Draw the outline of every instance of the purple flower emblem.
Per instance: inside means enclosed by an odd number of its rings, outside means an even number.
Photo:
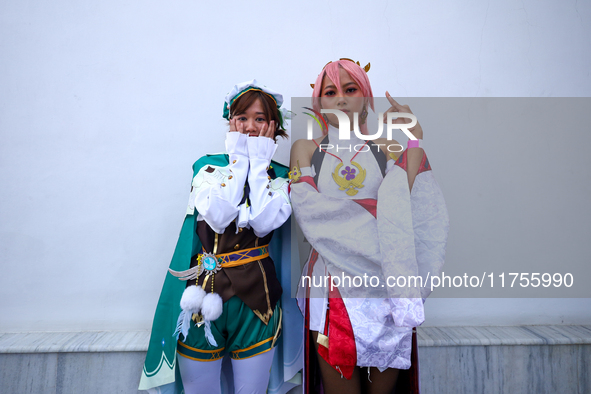
[[[341,174],[344,175],[346,180],[349,181],[355,178],[355,174],[356,170],[354,168],[347,166],[344,168],[346,169],[341,171]]]

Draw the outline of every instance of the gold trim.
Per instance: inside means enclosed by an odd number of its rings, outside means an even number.
[[[277,339],[282,328],[282,310],[283,309],[279,308],[280,314],[279,319],[279,323],[275,334],[273,338],[273,341],[271,347],[273,348],[275,345]]]
[[[250,91],[258,91],[263,93],[272,98],[276,105],[277,105],[277,102],[275,98],[270,94],[266,92],[259,88],[251,87],[244,91],[239,94],[232,99],[232,104],[240,97],[244,94]]]
[[[220,357],[217,357],[205,360],[206,359],[201,359],[192,357],[179,352],[177,352],[178,354],[179,355],[185,358],[190,359],[196,361],[203,362],[207,362],[216,361],[221,359],[224,357],[221,355],[218,356]]]
[[[211,350],[204,350],[191,347],[187,345],[179,340],[180,341],[177,341],[179,345],[188,349],[194,351],[202,353],[214,353],[222,351],[226,348],[224,347],[219,349]]]
[[[224,263],[221,264],[222,268],[229,268],[239,266],[255,261],[260,260],[269,256],[269,255],[268,251],[265,254],[258,256],[248,258],[232,262]]]
[[[235,353],[244,352],[255,348],[274,339],[274,337],[270,337],[266,339],[257,343],[246,348],[233,351],[230,353]]]
[[[213,254],[215,255],[217,254],[218,244],[218,237],[219,237],[218,233],[215,233],[215,238],[214,243]]]
[[[234,252],[230,252],[221,254],[216,254],[217,259],[218,258],[222,258],[226,256],[234,255],[238,254],[242,252],[246,252],[257,249],[264,248],[268,248],[269,244],[265,244],[267,245],[260,246],[256,246],[251,248],[243,249],[238,250]],[[254,242],[257,243],[257,241]]]
[[[329,341],[328,336],[325,335],[319,332],[318,331],[317,343],[327,348],[329,347]]]
[[[259,259],[258,263],[262,273],[264,286],[266,295],[266,297],[268,308],[267,312],[265,314],[261,314],[261,312],[257,310],[253,310],[253,312],[260,320],[266,325],[268,325],[268,323],[273,314],[273,311],[270,306],[270,299],[267,282],[266,274],[264,269],[260,260]],[[257,240],[258,242],[258,237]]]
[[[251,248],[243,249],[241,249],[235,252],[230,252],[216,255],[217,258],[222,258],[226,256],[233,255],[243,252],[247,252],[253,250],[263,248],[268,248],[269,244],[261,246],[256,246]]]
[[[202,289],[205,290],[205,287],[209,278],[211,275],[210,274],[206,275],[206,276],[202,284]]]
[[[192,314],[192,318],[191,318],[198,327],[202,325],[204,322],[203,317],[200,312],[196,314]]]
[[[232,352],[230,357],[233,359],[238,360],[243,360],[251,358],[259,355],[269,351],[274,348],[272,347],[268,349],[266,349],[260,352],[250,356],[241,358],[235,357],[232,356]]]
[[[269,308],[267,312],[268,313],[263,314],[259,311],[257,310],[253,310],[253,313],[266,325],[268,325],[268,323],[273,314],[273,311]]]

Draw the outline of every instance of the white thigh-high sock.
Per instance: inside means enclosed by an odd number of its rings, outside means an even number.
[[[185,394],[203,393],[214,394],[221,394],[220,373],[221,373],[222,359],[211,361],[197,361],[178,355],[177,357],[179,369],[183,384]]]
[[[270,375],[270,371],[273,359],[275,348],[256,356],[242,360],[238,360],[232,359],[232,364],[234,379],[235,394],[265,394],[267,390]]]

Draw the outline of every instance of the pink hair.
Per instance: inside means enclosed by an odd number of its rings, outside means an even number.
[[[341,90],[339,72],[339,68],[343,68],[359,86],[362,92],[364,97],[367,97],[372,111],[374,111],[374,105],[373,94],[370,83],[365,70],[354,62],[347,60],[341,60],[328,63],[323,70],[318,76],[315,83],[312,97],[313,107],[315,111],[319,112],[321,108],[320,105],[320,100],[322,85],[325,75],[334,83],[341,94],[345,94]],[[367,124],[360,124],[360,132],[368,135]],[[323,135],[326,135],[328,131],[323,128]]]

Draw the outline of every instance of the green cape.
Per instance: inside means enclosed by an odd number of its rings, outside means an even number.
[[[180,378],[176,379],[176,351],[177,341],[174,335],[178,317],[181,311],[180,300],[187,283],[180,280],[167,271],[165,280],[155,312],[149,345],[140,381],[139,389],[144,390],[176,382],[175,389],[169,391],[179,393],[183,390]],[[191,257],[201,250],[201,243],[196,233],[197,217],[198,212],[195,210],[193,214],[186,214],[169,268],[176,271],[183,271],[190,268]],[[193,164],[193,178],[197,174],[204,165],[226,166],[230,163],[227,154],[217,154],[202,157]],[[277,177],[287,178],[288,168],[273,160],[271,165]]]

